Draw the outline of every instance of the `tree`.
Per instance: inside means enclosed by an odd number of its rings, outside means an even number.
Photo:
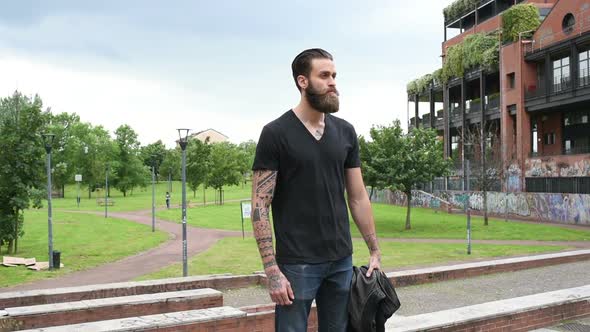
[[[408,134],[404,135],[398,119],[392,125],[388,127],[380,126],[371,128],[370,135],[372,139],[369,149],[372,153],[370,166],[374,169],[378,177],[378,182],[393,190],[399,190],[405,193],[408,203],[405,229],[411,229],[410,215],[411,209],[412,189],[416,184],[430,182],[436,177],[443,176],[449,172],[450,161],[444,159],[442,142],[436,137],[436,132],[430,129],[415,128]]]
[[[8,253],[17,252],[18,248],[18,238],[24,234],[23,229],[24,211],[31,206],[39,208],[45,192],[45,167],[45,154],[41,137],[48,119],[47,114],[42,112],[42,100],[37,96],[29,98],[16,91],[12,96],[0,100],[0,150],[2,154],[0,161],[0,249],[3,244],[8,244]]]
[[[167,175],[170,173],[172,179],[180,179],[181,175],[181,151],[177,148],[175,149],[170,149],[166,150],[161,166],[160,164],[160,169],[162,173]]]
[[[375,189],[380,187],[378,175],[373,167],[373,161],[372,156],[374,152],[371,151],[374,145],[367,142],[362,135],[359,138],[359,150],[361,162],[361,167],[363,175],[364,184],[371,187],[369,198],[371,199]]]
[[[223,186],[230,185],[235,185],[239,184],[241,177],[240,160],[239,151],[234,144],[227,142],[213,144],[211,147],[209,170],[207,178],[207,184],[211,187],[219,191],[220,195],[220,204],[223,204],[221,194]]]
[[[133,190],[136,186],[146,187],[149,174],[149,170],[144,165],[139,156],[139,143],[136,132],[128,125],[123,125],[115,130],[116,157],[111,166],[113,173],[113,178],[112,182],[113,186],[122,192],[125,198],[128,192]]]
[[[238,149],[240,153],[240,173],[242,173],[244,185],[251,176],[251,171],[254,160],[256,149],[256,142],[252,140],[248,140],[250,141],[243,142],[238,145]]]
[[[489,122],[485,129],[485,132],[482,132],[480,123],[468,128],[463,135],[466,145],[466,157],[469,158],[471,166],[469,170],[470,177],[474,178],[476,187],[482,192],[483,202],[484,225],[488,226],[487,192],[492,191],[503,181],[504,171],[499,145],[500,139],[498,129],[497,122]]]
[[[156,176],[156,180],[159,181],[160,170],[167,150],[165,146],[160,139],[156,142],[148,145],[141,148],[141,157],[144,164],[151,169],[152,166],[154,166],[154,171]],[[164,169],[164,172],[167,173],[167,170]]]
[[[59,190],[60,197],[64,197],[65,193],[65,185],[74,181],[74,177],[79,161],[76,153],[80,148],[78,137],[82,134],[79,131],[81,125],[79,116],[74,113],[70,114],[64,112],[56,115],[51,115],[50,124],[47,130],[55,135],[52,157],[52,181],[55,188]]]
[[[206,185],[207,175],[208,172],[209,158],[211,151],[211,146],[207,142],[203,142],[197,139],[192,139],[187,147],[187,167],[186,165],[187,180],[190,189],[193,191],[194,197],[196,197],[196,191],[201,184],[205,189]]]

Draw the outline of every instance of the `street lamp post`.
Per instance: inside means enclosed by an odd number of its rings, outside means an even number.
[[[52,146],[55,136],[55,134],[47,133],[43,135],[43,139],[47,156],[47,174],[48,208],[48,245],[49,267],[50,270],[54,268],[53,261],[53,250],[52,217],[52,189],[51,174],[51,154]]]
[[[188,274],[187,257],[187,234],[186,223],[187,223],[186,210],[186,149],[188,142],[188,136],[190,129],[177,129],[179,134],[179,144],[181,148],[182,152],[182,235],[183,239],[182,243],[183,257],[183,275],[185,278]]]
[[[471,253],[471,213],[470,206],[469,193],[468,193],[470,189],[470,163],[469,159],[465,159],[466,166],[467,194],[467,198],[465,202],[465,206],[467,219],[467,254],[470,255]]]
[[[152,191],[152,232],[155,232],[155,156],[152,156],[151,164],[152,164]]]
[[[110,167],[109,163],[106,163],[105,170],[105,196],[104,200],[105,212],[105,218],[109,217],[108,216],[108,176],[110,168]]]

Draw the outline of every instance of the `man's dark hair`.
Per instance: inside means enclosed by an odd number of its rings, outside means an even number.
[[[293,77],[295,81],[296,86],[301,92],[301,87],[298,85],[297,78],[300,75],[307,77],[310,75],[312,67],[311,63],[313,59],[326,59],[333,60],[332,55],[328,52],[322,49],[318,48],[313,48],[305,50],[296,56],[292,63],[292,69]]]

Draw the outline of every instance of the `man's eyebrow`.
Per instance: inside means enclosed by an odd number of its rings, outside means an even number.
[[[323,70],[322,72],[321,70],[319,74],[321,75],[325,74],[329,74],[333,76],[336,76],[337,72],[335,71],[333,72],[329,70]]]

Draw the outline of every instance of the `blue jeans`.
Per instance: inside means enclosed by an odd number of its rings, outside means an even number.
[[[319,332],[330,331],[346,331],[348,319],[348,305],[352,274],[352,256],[337,261],[317,264],[279,264],[279,268],[291,284],[295,298],[292,304],[287,306],[277,305],[275,309],[275,332],[303,332],[307,331],[308,318],[313,300],[316,299]]]

